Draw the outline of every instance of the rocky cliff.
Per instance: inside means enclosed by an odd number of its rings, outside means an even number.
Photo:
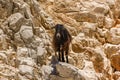
[[[0,0],[0,80],[119,80],[120,78],[120,21],[120,0]],[[69,60],[69,64],[60,62],[57,61],[54,55],[54,51],[52,47],[52,39],[54,31],[51,27],[58,23],[63,24],[69,31],[72,36],[72,42],[70,46]]]

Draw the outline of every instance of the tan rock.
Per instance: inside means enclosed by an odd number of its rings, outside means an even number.
[[[7,56],[5,52],[0,52],[0,63],[2,64],[3,63],[8,64],[7,60],[8,62],[7,57]]]
[[[75,37],[72,41],[72,49],[75,53],[79,53],[85,50],[84,47],[95,47],[100,45],[100,42],[99,44],[98,40],[90,38],[83,37],[84,35],[84,33],[82,37],[82,34],[79,34],[79,35]],[[88,33],[88,35],[89,35],[89,34]]]
[[[20,35],[22,39],[25,43],[25,44],[29,44],[30,43],[34,40],[33,36],[34,36],[32,27],[30,26],[21,26],[20,33]]]
[[[87,36],[91,38],[95,37],[95,35],[97,31],[97,24],[95,23],[83,22],[83,26],[82,24],[83,28],[82,26],[82,31],[85,35],[86,38]]]
[[[105,28],[109,29],[113,27],[115,23],[116,22],[112,19],[108,17],[105,17]]]
[[[17,74],[15,74],[19,72],[19,70],[11,66],[4,64],[0,64],[0,71],[1,69],[0,74],[2,76],[8,78],[8,80],[11,79],[17,79]]]
[[[120,45],[107,44],[105,44],[104,47],[104,52],[109,59],[110,59],[112,55],[118,53],[116,52],[120,49]]]
[[[105,57],[104,50],[103,51],[102,49],[98,47],[94,49],[92,48],[86,48],[88,51],[89,52],[85,54],[88,55],[89,59],[88,60],[90,59],[91,62],[92,60],[94,68],[96,72],[100,73],[103,72],[104,73],[103,77],[105,77],[109,79],[111,79],[112,72],[112,68],[109,60]]]
[[[120,70],[120,63],[119,65],[120,57],[120,51],[116,52],[118,53],[112,55],[110,59],[111,61],[112,66],[117,70]]]
[[[17,50],[17,56],[20,57],[26,57],[24,58],[28,57],[28,49],[26,48],[18,47]]]
[[[52,79],[51,80],[55,78],[55,80],[57,79],[58,80],[62,80],[60,79],[65,80],[77,80],[82,79],[80,80],[85,80],[85,78],[80,75],[83,73],[79,73],[78,69],[75,67],[71,65],[64,63],[60,63],[56,65],[56,70],[58,74],[57,76],[51,77]],[[75,72],[78,71],[78,73]],[[60,77],[59,78],[59,76],[60,76]]]
[[[3,50],[8,49],[9,46],[6,39],[7,36],[4,34],[2,29],[0,29],[0,50],[1,50],[5,49]]]
[[[79,22],[90,22],[94,23],[97,22],[97,16],[94,14],[87,11],[86,12],[76,13],[78,14],[74,15],[74,19]]]
[[[38,17],[40,18],[38,19],[41,23],[41,25],[46,29],[50,29],[53,25],[54,27],[54,22],[51,16],[44,11],[42,7],[41,8],[39,4],[36,0],[32,0],[34,1],[30,4],[34,7],[32,7],[33,9],[33,11],[32,11],[34,15],[40,15]]]
[[[23,75],[29,79],[33,79],[33,70],[34,68],[30,66],[26,65],[19,65],[19,68],[17,68],[21,71],[19,72],[22,76]]]
[[[50,79],[49,76],[51,73],[52,75],[53,69],[51,66],[47,66],[43,65],[41,69],[42,71],[43,79],[48,80],[46,79]]]
[[[8,18],[7,23],[8,21],[8,27],[14,31],[17,32],[19,31],[21,26],[24,22],[25,20],[23,15],[19,13],[16,13],[12,15]]]
[[[13,4],[11,0],[5,0],[7,1],[1,0],[0,3],[0,17],[3,18],[10,16],[12,13]]]
[[[21,47],[24,46],[24,43],[20,35],[20,32],[18,32],[14,34],[14,42],[17,46]]]
[[[61,0],[0,0],[0,44],[0,79],[13,80],[47,80],[45,79],[54,80],[114,80],[112,79],[118,80],[120,79],[119,72],[119,61],[120,39],[120,19],[119,21],[120,15],[120,11],[119,7],[120,1],[118,0]],[[69,58],[69,64],[60,62],[59,63],[55,56],[51,56],[55,53],[54,52],[51,41],[53,36],[53,30],[50,28],[59,23],[63,24],[69,31],[73,38]],[[15,45],[15,51],[11,48]]]
[[[43,65],[46,64],[47,57],[47,53],[45,49],[46,48],[44,48],[40,46],[38,47],[37,48],[37,64]]]
[[[30,5],[30,1],[28,2],[28,4],[21,0],[21,1],[19,0],[14,1],[14,8],[13,8],[13,13],[19,12],[26,17],[25,18],[29,19],[33,17],[30,10],[30,6],[29,5]],[[27,2],[27,1],[26,1]],[[28,4],[29,4],[29,5]]]
[[[120,28],[119,27],[117,28],[111,28],[110,31],[108,31],[106,35],[107,41],[113,44],[120,44]]]
[[[119,80],[120,78],[120,72],[119,71],[115,71],[117,72],[113,73],[113,79],[115,80]]]

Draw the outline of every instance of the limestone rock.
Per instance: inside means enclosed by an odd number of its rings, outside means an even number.
[[[30,66],[26,65],[19,65],[19,67],[20,73],[19,71],[20,74],[26,76],[24,77],[28,77],[28,79],[33,79],[33,70],[34,68]]]
[[[42,71],[43,79],[47,80],[48,78],[49,80],[49,75],[52,74],[53,70],[54,69],[50,66],[47,66],[43,65],[41,69]]]
[[[107,75],[105,75],[106,78],[110,78],[112,76],[110,76],[112,73],[112,69],[110,63],[110,61],[105,57],[104,50],[101,50],[103,49],[96,47],[98,48],[92,49],[94,48],[85,48],[89,51],[86,53],[89,57],[88,61],[90,59],[91,62],[92,60],[95,71],[100,73],[103,72]]]
[[[14,4],[13,7],[14,5],[13,9],[13,13],[20,12],[23,16],[24,14],[25,18],[29,19],[33,17],[30,10],[30,6],[28,4],[21,0],[22,1],[18,0],[16,0],[12,3]],[[30,2],[29,3],[30,5]]]
[[[96,7],[92,10],[96,13],[99,14],[103,14],[104,15],[108,13],[109,9],[109,7],[108,6],[104,4],[100,5],[101,4],[97,3],[94,5]]]
[[[97,16],[94,14],[87,11],[86,12],[82,12],[75,15],[74,18],[76,21],[81,22],[90,22],[94,23],[97,22]]]
[[[13,4],[11,0],[5,0],[7,1],[1,0],[0,3],[0,18],[4,18],[10,16],[12,13]]]
[[[120,40],[120,8],[120,0],[0,0],[0,79],[3,80],[114,80],[119,80],[120,78],[119,72],[120,72],[119,64],[120,58],[119,60]],[[50,29],[56,24],[63,24],[69,31],[72,36],[72,41],[70,46],[69,57],[69,63],[59,62],[55,56],[53,56],[54,50],[52,47],[52,41],[54,30]]]
[[[9,48],[8,47],[8,44],[6,40],[6,36],[3,31],[4,30],[0,29],[0,50],[5,49]]]
[[[22,57],[28,57],[28,50],[29,49],[25,48],[18,47],[17,52],[17,56]]]
[[[20,32],[18,32],[14,34],[14,42],[17,46],[22,47],[24,45],[24,41],[22,39],[20,35]]]
[[[16,14],[13,14],[9,17],[8,17],[6,21],[4,21],[1,25],[1,27],[6,36],[5,39],[6,40],[9,45],[10,43],[10,47],[11,45],[16,51],[17,47],[15,42],[14,44],[14,34],[19,31],[22,24],[24,24],[23,20],[24,22],[25,20],[22,14],[18,13],[14,13]]]
[[[44,65],[42,64],[46,64],[47,57],[45,48],[44,48],[40,46],[38,47],[37,48],[37,64]]]
[[[82,30],[82,31],[85,35],[86,36],[91,37],[89,38],[93,38],[95,36],[97,29],[97,24],[93,23],[85,22],[83,22],[82,27],[83,25]]]
[[[82,35],[80,34],[73,39],[72,41],[72,49],[74,52],[79,53],[79,52],[82,52],[84,50],[84,47],[95,47],[101,44],[96,39],[86,38],[84,36],[82,37]],[[84,35],[84,34],[83,35]]]
[[[5,53],[7,54],[8,62],[9,65],[14,67],[18,67],[19,65],[19,63],[16,52],[11,51],[13,50],[9,50]]]
[[[22,14],[18,13],[16,13],[12,15],[8,18],[7,23],[8,21],[8,27],[12,30],[16,32],[18,32],[19,31],[21,26],[25,20]]]
[[[19,31],[21,26],[24,22],[25,20],[22,14],[18,13],[16,13],[14,14],[9,17],[8,18],[5,22],[4,22],[2,27],[4,31],[5,31],[4,25],[5,26],[8,27],[15,32],[18,32]],[[6,25],[7,25],[8,26],[6,26]],[[7,31],[6,30],[6,32],[7,32]]]
[[[113,27],[115,22],[114,21],[114,20],[108,17],[105,17],[105,28],[109,29]]]
[[[120,70],[120,66],[119,62],[120,58],[120,51],[116,52],[118,53],[112,55],[110,59],[111,61],[112,66],[117,70]]]
[[[32,0],[34,1],[31,3],[33,7],[33,11],[31,12],[34,12],[34,16],[35,14],[40,16],[38,17],[40,18],[39,21],[40,21],[42,26],[47,29],[50,29],[53,25],[54,27],[54,20],[53,22],[52,17],[43,10],[42,7],[40,7],[38,2],[36,0]]]
[[[113,79],[115,80],[119,80],[120,78],[120,72],[118,71],[116,71],[113,75]]]
[[[107,32],[106,37],[108,41],[109,42],[113,44],[120,44],[120,28],[111,28],[110,31]]]
[[[34,38],[33,37],[33,31],[31,26],[21,26],[20,33],[21,36],[25,43],[27,44],[32,42]]]
[[[2,52],[0,52],[0,63],[6,63],[7,64],[8,63],[7,60],[8,62],[7,57],[6,53]]]
[[[32,58],[26,57],[28,58],[21,57],[17,59],[21,60],[20,61],[20,64],[23,65],[28,65],[34,67],[35,65],[34,60]]]
[[[80,75],[79,72],[77,68],[71,65],[64,63],[59,63],[57,64],[56,65],[56,71],[52,76],[51,74],[50,76],[50,80],[85,80],[85,79],[82,75],[81,77],[81,73]],[[57,74],[58,75],[54,75],[56,72]],[[77,71],[77,72],[76,73],[76,71]]]
[[[120,45],[107,44],[105,44],[104,47],[104,51],[107,57],[110,59],[112,55],[118,53],[116,52],[120,49]]]
[[[19,70],[11,66],[4,64],[0,64],[0,69],[1,71],[0,72],[1,76],[5,77],[9,80],[10,79],[17,79],[17,74],[15,74],[19,72]]]
[[[75,66],[80,69],[83,69],[85,67],[84,56],[83,54],[85,53],[70,53],[69,58],[68,56],[69,62],[69,64],[71,64]]]

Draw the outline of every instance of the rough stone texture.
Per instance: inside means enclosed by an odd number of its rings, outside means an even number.
[[[120,0],[0,0],[0,80],[120,80],[120,67],[119,63],[120,59],[120,21]],[[54,55],[54,51],[52,45],[52,41],[54,30],[55,29],[51,29],[54,25],[59,23],[64,25],[69,31],[72,36],[72,41],[70,45],[69,57],[69,64],[65,63],[59,62]]]
[[[113,75],[113,79],[115,80],[119,80],[120,78],[119,79],[120,75],[120,72],[118,71],[116,71]]]
[[[120,49],[117,53],[112,55],[110,59],[111,61],[112,66],[117,70],[119,71],[120,70],[120,66],[119,62],[120,58]]]
[[[55,69],[56,69],[55,73],[52,74],[52,75],[50,75],[50,80],[88,80],[81,76],[82,73],[79,72],[77,68],[71,65],[65,63],[59,63],[55,65]],[[56,73],[56,74],[55,74]]]
[[[107,34],[106,34],[108,42],[112,43],[113,44],[120,44],[120,40],[119,42],[120,38],[120,28],[119,27],[117,28],[111,28],[110,31],[109,30]]]
[[[112,55],[117,53],[118,51],[119,49],[120,51],[120,45],[109,44],[105,44],[104,47],[104,51],[107,57],[110,58],[111,58]]]

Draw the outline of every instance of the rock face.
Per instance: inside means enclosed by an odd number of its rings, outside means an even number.
[[[118,0],[0,0],[0,80],[119,80],[120,78],[120,22],[120,11],[119,7],[120,1]],[[58,62],[57,58],[54,55],[54,51],[52,45],[52,40],[54,32],[51,28],[56,24],[63,24],[68,30],[72,36],[72,41],[70,45],[69,58],[69,64],[67,63]]]

